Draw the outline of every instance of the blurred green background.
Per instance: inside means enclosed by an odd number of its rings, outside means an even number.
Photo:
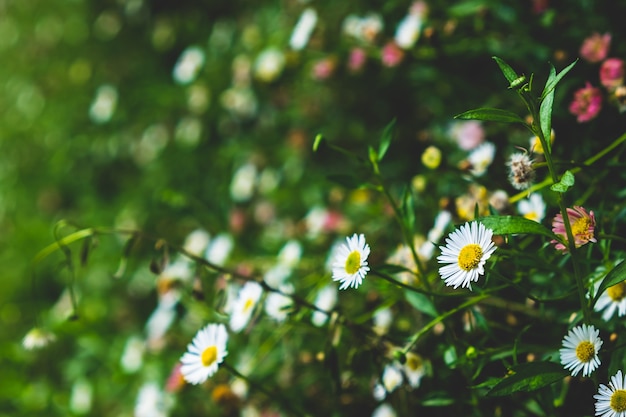
[[[419,173],[426,176],[434,192],[419,202],[421,229],[427,230],[439,208],[439,196],[453,196],[464,186],[455,171],[430,173],[418,161],[424,147],[437,142],[447,158],[454,161],[454,146],[445,140],[453,115],[479,106],[502,107],[525,114],[491,58],[499,55],[521,73],[547,73],[549,61],[559,70],[577,58],[581,42],[593,32],[612,33],[610,56],[626,57],[626,3],[584,0],[506,1],[432,1],[421,37],[396,68],[380,63],[381,49],[411,5],[404,1],[172,1],[0,0],[0,260],[5,269],[0,284],[0,416],[82,414],[80,406],[69,406],[75,390],[91,390],[93,400],[88,415],[132,415],[138,385],[153,375],[162,380],[188,341],[188,333],[163,354],[147,358],[141,377],[119,370],[119,360],[129,335],[140,334],[156,300],[148,264],[155,255],[152,241],[133,245],[123,278],[112,279],[121,259],[126,236],[99,237],[85,266],[75,259],[76,291],[80,293],[79,320],[66,321],[68,308],[58,302],[72,278],[59,251],[35,266],[35,254],[54,241],[55,224],[63,219],[70,224],[58,231],[62,236],[87,226],[135,228],[179,245],[191,231],[202,227],[213,235],[228,232],[235,236],[234,259],[267,264],[288,238],[303,238],[302,221],[311,208],[318,205],[340,208],[353,224],[365,226],[391,247],[400,241],[388,216],[370,220],[383,211],[379,205],[346,204],[359,198],[325,177],[336,174],[355,185],[363,180],[351,162],[323,146],[315,156],[310,149],[316,134],[366,157],[367,144],[375,146],[386,124],[396,118],[396,135],[382,168],[398,189]],[[574,159],[596,153],[624,131],[623,116],[613,107],[592,123],[580,126],[566,110],[574,90],[597,78],[597,66],[581,61],[560,86],[555,99],[554,124],[558,143],[577,144],[566,151]],[[345,66],[351,49],[360,44],[341,31],[347,15],[363,16],[377,12],[385,24],[375,41],[363,46],[368,58],[362,70],[353,73]],[[230,193],[233,174],[250,162],[270,185],[239,201]],[[288,46],[293,27],[306,6],[317,10],[318,21],[308,45],[298,52]],[[41,351],[25,351],[20,343],[25,334],[39,323],[56,329],[58,342]],[[499,146],[527,145],[528,134],[520,127],[485,125],[489,138]],[[271,47],[282,54],[285,66],[271,81],[254,74],[258,58]],[[182,55],[192,46],[201,51],[202,62],[190,79],[178,79],[174,71]],[[310,260],[324,258],[330,239],[305,243],[305,251]],[[326,80],[312,75],[321,59],[333,69]],[[488,187],[500,180],[505,168],[497,168],[483,181]],[[192,407],[183,415],[199,415],[207,410]]]

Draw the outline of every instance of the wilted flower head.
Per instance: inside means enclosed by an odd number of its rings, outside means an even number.
[[[292,32],[289,44],[292,49],[297,50],[303,49],[307,44],[318,20],[317,12],[311,8],[307,8],[302,13]]]
[[[584,40],[580,49],[580,56],[589,62],[594,63],[599,62],[605,59],[607,55],[611,40],[611,36],[608,32],[601,36],[599,33],[594,33]]]
[[[394,67],[400,64],[403,59],[405,54],[403,50],[399,48],[397,44],[393,41],[389,41],[384,46],[381,51],[381,59],[384,66],[389,67]]]
[[[603,62],[600,68],[600,81],[603,86],[610,90],[612,90],[618,87],[623,84],[624,78],[624,62],[622,59],[614,58],[609,58]]]
[[[525,151],[524,153],[515,153],[511,155],[507,164],[509,168],[509,173],[508,177],[511,184],[515,189],[522,190],[528,189],[531,185],[535,178],[535,171],[532,166],[533,162]]]
[[[572,208],[567,208],[567,213],[575,243],[576,248],[591,242],[595,243],[597,241],[594,236],[594,231],[596,223],[593,211],[587,212],[582,206],[575,206]],[[552,232],[560,236],[567,242],[567,235],[562,215],[559,212],[555,217],[552,224]],[[555,249],[565,252],[568,252],[568,247],[553,239],[551,243],[555,245]]]
[[[596,117],[600,111],[602,106],[602,98],[600,90],[587,82],[584,88],[577,90],[574,94],[574,99],[569,106],[569,110],[573,115],[577,116],[577,121],[580,123],[589,121]]]

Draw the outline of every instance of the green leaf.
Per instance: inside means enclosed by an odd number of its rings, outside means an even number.
[[[489,229],[493,230],[493,233],[497,235],[516,234],[536,234],[543,235],[552,239],[557,239],[556,235],[540,223],[531,220],[520,216],[487,216],[477,218],[477,221],[481,223]]]
[[[494,59],[500,68],[503,74],[509,83],[510,84],[514,82],[521,77],[504,61],[498,57],[494,56],[492,58]]]
[[[415,203],[413,194],[410,188],[408,188],[404,196],[402,208],[407,228],[412,231],[414,230],[416,217],[415,216]]]
[[[315,153],[318,149],[320,144],[323,140],[324,139],[322,134],[317,134],[314,141],[312,149]]]
[[[384,128],[379,146],[378,153],[379,160],[382,160],[386,153],[394,136],[394,132],[396,121],[395,117],[388,125]]]
[[[494,108],[477,108],[479,109],[470,110],[454,116],[455,119],[474,120],[480,120],[501,122],[508,123],[520,123],[525,124],[525,121],[521,117],[514,113],[506,110]]]
[[[554,191],[563,193],[567,191],[570,187],[574,185],[575,181],[575,177],[574,177],[573,173],[568,170],[563,175],[558,183],[551,185],[550,189]]]
[[[408,272],[412,272],[407,268],[401,265],[393,264],[383,264],[381,265],[377,265],[375,269],[378,272],[389,275],[393,275],[399,273]]]
[[[548,94],[552,92],[560,81],[574,66],[577,63],[578,59],[577,59],[565,68],[557,75],[551,79],[549,78],[543,91],[541,97],[542,100]]]
[[[543,136],[546,142],[547,150],[549,153],[551,149],[550,137],[551,139],[551,123],[552,111],[554,99],[554,89],[553,89],[544,96],[541,102],[540,109],[540,125]],[[550,73],[548,79],[546,83],[546,88],[556,77],[556,72],[555,68],[551,64]]]
[[[421,312],[432,317],[437,317],[438,314],[434,305],[428,297],[424,294],[411,291],[406,291],[405,296],[406,300],[416,309]]]
[[[379,156],[377,152],[373,147],[369,146],[368,148],[369,156],[370,161],[375,165],[377,164],[379,160]]]
[[[505,396],[519,391],[528,392],[534,391],[560,380],[570,374],[560,365],[553,362],[529,362],[512,367],[510,370],[512,374],[504,378],[491,389],[487,394],[488,397]]]
[[[612,286],[620,283],[626,279],[626,262],[622,261],[610,271],[602,281],[594,298],[593,304],[595,305],[595,303],[601,294],[608,288]]]
[[[434,397],[432,398],[426,399],[421,402],[421,405],[427,407],[439,407],[448,406],[452,404],[456,401],[452,398],[448,397]]]

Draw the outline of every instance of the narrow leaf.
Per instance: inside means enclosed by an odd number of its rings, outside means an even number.
[[[551,123],[552,111],[554,99],[554,93],[555,91],[553,87],[551,91],[546,94],[541,101],[540,110],[540,124],[541,130],[545,139],[548,153],[550,151],[551,145],[550,141],[551,135]],[[555,66],[551,66],[548,80],[546,84],[546,88],[556,77],[556,71],[554,67]]]
[[[324,139],[322,134],[317,134],[314,141],[312,149],[315,153],[318,150],[319,146],[323,139]]]
[[[432,317],[437,317],[438,315],[435,307],[428,297],[424,294],[411,291],[406,291],[405,296],[407,300],[414,308],[423,313]]]
[[[553,91],[556,86],[560,81],[574,66],[577,63],[578,59],[577,59],[561,71],[558,75],[548,82],[547,82],[541,97],[542,99],[548,94]]]
[[[518,234],[536,234],[543,235],[552,239],[556,239],[556,236],[551,231],[541,224],[526,218],[519,216],[486,216],[477,218],[477,221],[481,223],[493,231],[495,235]]]
[[[384,129],[382,134],[381,139],[379,146],[378,153],[379,160],[382,160],[386,153],[394,136],[394,132],[396,120],[395,117]]]
[[[521,117],[514,113],[506,110],[494,108],[477,108],[479,109],[470,110],[454,116],[455,119],[474,120],[480,120],[501,122],[508,123],[520,123],[524,124],[526,122]]]
[[[609,272],[603,280],[600,285],[596,294],[595,295],[593,305],[602,293],[608,288],[612,286],[620,283],[626,279],[626,262],[622,261]]]
[[[369,158],[372,163],[372,164],[377,165],[378,161],[379,161],[379,157],[378,153],[373,147],[369,146],[368,148]]]
[[[503,74],[509,83],[510,84],[512,83],[520,77],[507,63],[498,57],[494,56],[492,58],[494,59],[500,68]]]
[[[488,397],[505,396],[519,391],[528,392],[534,391],[560,380],[570,374],[560,365],[553,362],[530,362],[515,366],[511,369],[512,375],[504,378],[487,393]]]

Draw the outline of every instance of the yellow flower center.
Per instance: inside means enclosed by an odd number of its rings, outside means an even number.
[[[483,254],[482,248],[477,244],[468,244],[462,248],[459,254],[458,259],[458,264],[461,269],[468,271],[475,269],[479,265],[481,258]]]
[[[217,347],[215,346],[209,346],[202,352],[201,357],[201,361],[203,365],[203,366],[207,367],[213,364],[217,359]]]
[[[615,302],[618,302],[622,300],[626,295],[626,281],[622,281],[624,282],[619,283],[608,288],[607,291],[608,296]]]
[[[407,355],[407,362],[406,362],[409,369],[415,371],[421,367],[422,363],[421,359],[419,356],[415,355]]]
[[[354,274],[360,269],[361,265],[361,256],[359,252],[359,251],[354,250],[356,251],[351,252],[348,256],[345,263],[345,269],[348,274]]]
[[[572,229],[572,234],[575,236],[586,234],[588,233],[589,226],[591,225],[591,218],[587,217],[581,217],[574,222],[571,227]]]
[[[582,362],[590,362],[595,355],[595,349],[593,344],[589,341],[581,341],[576,348],[576,355],[578,359]]]
[[[618,413],[626,411],[626,390],[616,390],[612,395],[610,401],[610,406],[614,411]]]
[[[245,303],[243,309],[244,312],[246,312],[251,308],[254,306],[254,301],[252,298],[248,298]]]
[[[537,213],[533,211],[528,213],[527,213],[523,216],[526,218],[530,220],[537,221],[537,222],[539,221],[538,219],[539,217]]]

